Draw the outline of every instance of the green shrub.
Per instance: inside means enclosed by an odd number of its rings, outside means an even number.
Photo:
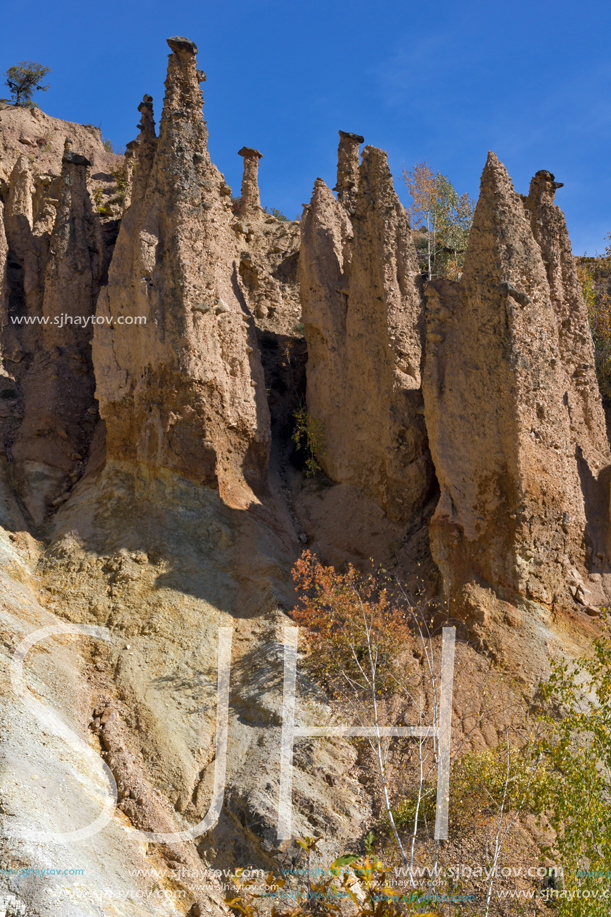
[[[114,145],[112,141],[108,138],[102,136],[101,139],[102,145],[105,151],[117,155],[121,155],[124,153],[124,149],[120,147]]]
[[[302,404],[293,415],[295,422],[295,429],[291,437],[298,451],[302,449],[306,452],[305,467],[305,477],[313,477],[322,469],[317,459],[325,454],[325,437],[324,424],[318,421],[308,413],[306,405]]]
[[[267,207],[263,207],[263,212],[274,217],[280,221],[289,221],[288,217],[284,214],[278,209],[273,207],[269,208]]]
[[[551,662],[552,675],[541,687],[541,695],[545,705],[542,717],[546,730],[532,751],[544,760],[546,777],[536,788],[535,800],[555,831],[556,838],[549,851],[564,870],[564,896],[556,901],[558,917],[606,917],[609,912],[609,899],[602,898],[611,868],[611,641],[608,625],[605,621],[605,630],[593,643],[593,655],[579,659],[575,663]]]
[[[498,813],[502,806],[507,811],[519,809],[529,811],[537,808],[537,794],[547,778],[544,768],[534,763],[527,750],[523,751],[516,746],[501,744],[494,747],[465,754],[453,765],[450,786],[450,817],[453,822],[467,822],[472,826]],[[437,782],[427,781],[423,784],[419,802],[417,791],[406,795],[391,809],[397,827],[413,830],[418,809],[418,827],[435,820]]]

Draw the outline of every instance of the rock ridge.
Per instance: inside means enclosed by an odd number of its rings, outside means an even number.
[[[427,428],[442,495],[430,525],[432,554],[440,569],[451,608],[474,623],[481,633],[494,628],[492,606],[509,602],[520,605],[527,621],[536,602],[549,627],[551,611],[575,608],[569,582],[572,570],[581,579],[592,570],[608,536],[596,508],[610,458],[598,388],[590,372],[588,394],[584,398],[574,372],[576,359],[592,370],[593,354],[583,299],[575,273],[563,216],[557,207],[550,211],[553,178],[535,177],[528,200],[517,194],[503,165],[489,152],[460,282],[434,281],[427,287],[427,343],[423,385]],[[574,327],[579,346],[574,354],[564,340],[568,327]]]
[[[108,323],[96,325],[93,352],[101,416],[106,420],[108,456],[187,474],[202,484],[217,486],[231,503],[249,502],[251,490],[265,483],[269,448],[269,414],[254,330],[237,281],[239,260],[229,200],[221,191],[225,180],[210,161],[194,47],[172,38],[160,131],[146,186],[136,193],[123,221],[107,285],[100,298],[98,310]],[[148,105],[144,105],[142,146],[153,147]],[[146,322],[125,328],[125,316],[141,316]]]
[[[306,340],[308,345],[307,382],[307,408],[324,436],[324,448],[319,449],[318,460],[333,482],[352,484],[375,497],[391,518],[409,520],[430,499],[434,486],[434,475],[426,438],[421,387],[422,338],[424,333],[422,287],[407,215],[396,194],[385,153],[368,145],[364,150],[354,189],[352,213],[336,198],[322,180],[317,178],[311,202],[303,214],[300,262],[300,286]],[[350,156],[358,155],[358,138],[350,138]],[[347,170],[345,163],[340,159],[339,176]]]

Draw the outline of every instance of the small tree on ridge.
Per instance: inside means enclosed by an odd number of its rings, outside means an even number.
[[[49,90],[49,85],[43,85],[42,80],[52,69],[33,61],[22,61],[8,69],[4,74],[6,78],[6,83],[10,90],[15,106],[33,106],[32,93],[36,91],[45,91]]]
[[[403,177],[411,198],[407,211],[411,223],[421,222],[425,231],[424,246],[417,244],[420,265],[427,278],[444,277],[457,280],[462,268],[474,211],[474,203],[466,193],[459,196],[449,179],[439,172],[434,173],[425,161],[415,165],[413,170],[403,169]]]

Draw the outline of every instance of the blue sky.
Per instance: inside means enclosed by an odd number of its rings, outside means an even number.
[[[367,143],[386,149],[400,195],[407,200],[400,179],[401,168],[424,160],[448,176],[458,191],[477,196],[480,176],[489,148],[505,163],[518,191],[527,192],[530,178],[539,168],[550,169],[565,186],[555,198],[566,213],[575,253],[603,251],[611,224],[611,4],[607,2],[443,0],[416,3],[411,0],[226,0],[136,3],[131,0],[96,3],[31,0],[26,6],[3,3],[0,42],[0,71],[25,58],[51,66],[51,90],[37,98],[49,115],[102,126],[103,133],[119,146],[136,137],[137,105],[145,91],[154,96],[157,119],[161,110],[168,35],[183,34],[199,45],[199,63],[209,78],[203,85],[212,159],[238,192],[243,162],[236,152],[245,144],[263,152],[260,170],[262,202],[295,217],[309,197],[317,175],[334,185],[338,128],[363,134]]]

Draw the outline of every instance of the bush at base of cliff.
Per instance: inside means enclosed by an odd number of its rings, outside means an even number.
[[[434,893],[418,890],[406,892],[397,891],[393,884],[392,873],[371,849],[364,857],[350,854],[337,858],[326,871],[318,868],[314,879],[310,872],[310,857],[320,838],[307,837],[296,842],[306,851],[308,866],[301,882],[296,883],[271,873],[266,876],[264,889],[260,891],[258,879],[242,879],[238,869],[233,878],[237,893],[228,895],[224,901],[236,912],[244,917],[263,917],[271,912],[272,917],[341,917],[348,909],[352,917],[400,917],[407,914],[418,914],[422,917],[441,917],[438,911],[430,909],[436,897]]]
[[[558,917],[602,917],[610,912],[609,879],[611,868],[611,631],[607,622],[603,633],[594,641],[592,657],[579,659],[575,664],[552,662],[552,675],[540,689],[545,706],[543,720],[547,727],[534,752],[544,760],[547,778],[538,789],[537,800],[556,833],[556,840],[550,851],[564,870],[563,888],[555,901]]]
[[[295,425],[294,431],[291,437],[297,450],[303,450],[305,454],[305,477],[313,477],[322,470],[318,460],[325,452],[325,436],[324,425],[313,417],[307,410],[306,405],[301,405],[293,414]]]

